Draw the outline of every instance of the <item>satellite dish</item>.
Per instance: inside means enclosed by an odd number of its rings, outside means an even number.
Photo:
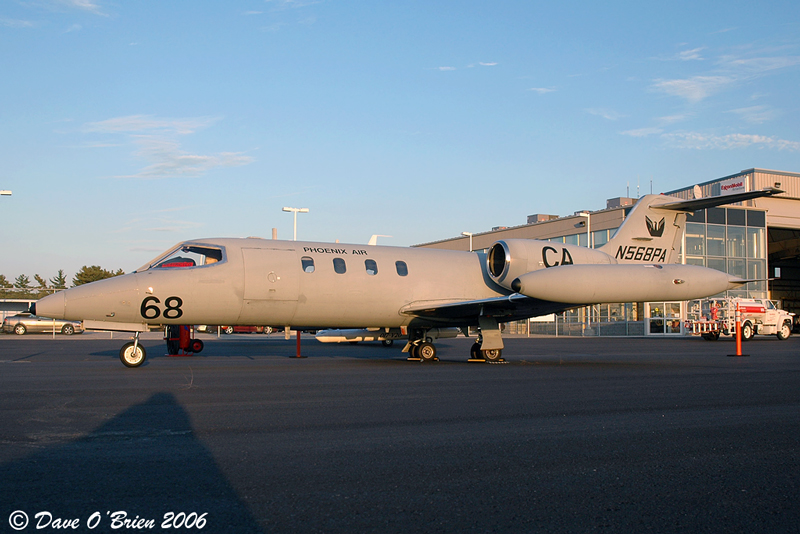
[[[702,190],[699,185],[695,185],[693,188],[694,199],[700,199],[704,196],[702,194]]]

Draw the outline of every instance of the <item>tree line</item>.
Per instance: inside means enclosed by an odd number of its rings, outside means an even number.
[[[59,269],[56,275],[48,280],[38,274],[34,274],[34,282],[26,275],[22,274],[16,277],[13,282],[9,281],[4,274],[0,274],[0,298],[33,299],[39,299],[58,290],[67,288],[67,278],[63,270]],[[72,280],[72,287],[124,274],[124,270],[111,271],[104,269],[99,266],[83,266],[75,275]]]

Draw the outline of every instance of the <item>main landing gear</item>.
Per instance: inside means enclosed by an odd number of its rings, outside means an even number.
[[[165,332],[165,338],[167,346],[167,351],[169,356],[189,356],[193,353],[198,353],[202,351],[204,347],[203,341],[191,337],[192,331],[192,327],[185,325],[167,325]]]
[[[469,362],[504,363],[502,356],[503,343],[499,326],[495,318],[481,317],[479,321],[479,329],[478,340],[471,346]],[[409,330],[409,340],[403,350],[409,355],[407,359],[411,361],[418,361],[423,362],[438,361],[437,350],[433,342],[437,338],[436,333],[438,329],[415,328]],[[467,329],[462,329],[463,334],[468,335]]]

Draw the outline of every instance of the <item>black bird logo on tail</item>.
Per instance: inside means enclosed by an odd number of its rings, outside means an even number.
[[[652,220],[646,216],[646,223],[649,234],[653,237],[662,237],[664,229],[665,223],[665,219],[663,218],[657,223]]]

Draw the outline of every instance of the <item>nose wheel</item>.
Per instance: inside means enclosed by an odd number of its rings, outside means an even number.
[[[134,341],[126,343],[121,349],[119,355],[121,362],[127,367],[132,368],[140,366],[146,361],[146,351],[144,347],[139,344],[139,332],[134,333]]]

